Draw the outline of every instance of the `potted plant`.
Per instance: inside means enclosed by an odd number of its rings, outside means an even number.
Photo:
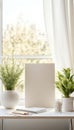
[[[15,90],[17,86],[18,88],[19,83],[20,85],[19,80],[21,73],[22,75],[23,70],[19,65],[11,64],[4,64],[3,66],[3,63],[0,67],[0,78],[2,81],[5,91],[3,91],[2,98],[2,104],[7,108],[13,108],[17,105],[19,98],[18,94]]]
[[[63,72],[59,72],[58,70],[57,75],[57,81],[55,82],[56,84],[56,86],[60,91],[63,95],[62,109],[62,111],[72,111],[73,109],[73,98],[71,97],[70,96],[73,91],[74,93],[74,76],[71,72],[71,69],[69,68],[65,68],[61,71]]]

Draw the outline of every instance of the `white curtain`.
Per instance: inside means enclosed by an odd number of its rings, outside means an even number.
[[[73,0],[43,0],[44,13],[44,17],[45,21],[46,29],[47,34],[49,43],[50,44],[52,45],[52,49],[54,52],[54,57],[57,69],[61,69],[65,67],[71,67],[72,71],[74,68],[74,5]]]

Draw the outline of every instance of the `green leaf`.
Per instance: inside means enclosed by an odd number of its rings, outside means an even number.
[[[59,91],[63,92],[62,93],[65,97],[69,97],[72,92],[74,92],[74,74],[71,73],[71,69],[69,68],[62,68],[64,69],[60,72],[59,70],[57,73],[57,81],[55,82],[56,86],[59,90]]]
[[[23,67],[22,69],[19,65],[10,64],[12,65],[6,64],[2,65],[0,67],[0,77],[4,85],[6,90],[13,90],[17,87],[17,83],[19,83],[19,80],[21,75],[23,71]]]

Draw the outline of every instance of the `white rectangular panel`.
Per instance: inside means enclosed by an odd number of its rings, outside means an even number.
[[[26,64],[25,67],[25,103],[26,107],[52,107],[54,106],[55,94],[55,89],[54,85],[55,79],[55,65],[52,63],[48,64]]]

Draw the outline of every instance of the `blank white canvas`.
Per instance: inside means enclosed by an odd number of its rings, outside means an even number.
[[[55,65],[52,63],[48,64],[26,64],[25,67],[25,106],[28,107],[54,107],[55,97],[55,88],[54,86],[55,82],[54,84],[55,80]]]

